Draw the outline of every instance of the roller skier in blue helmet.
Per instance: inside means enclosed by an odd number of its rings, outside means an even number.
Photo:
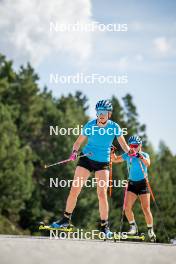
[[[112,154],[111,159],[112,157],[112,162],[116,163],[120,163],[126,161],[128,169],[129,174],[127,191],[125,207],[125,213],[127,218],[130,225],[130,229],[128,233],[130,235],[136,235],[138,232],[138,228],[134,216],[132,209],[134,205],[137,198],[139,197],[141,204],[142,209],[144,214],[148,229],[148,235],[151,241],[156,241],[156,236],[153,229],[153,217],[150,208],[150,192],[147,185],[148,175],[147,169],[150,165],[150,158],[148,154],[142,151],[142,141],[140,137],[136,136],[131,136],[128,141],[128,143],[133,152],[132,154],[128,153],[124,153],[123,155],[119,156]]]
[[[91,153],[91,157],[84,157],[80,158],[77,164],[75,171],[73,182],[66,204],[65,211],[61,220],[55,222],[51,224],[51,227],[58,228],[65,227],[69,226],[71,222],[71,218],[72,214],[77,202],[78,197],[82,189],[82,185],[76,186],[74,185],[74,181],[82,179],[84,184],[89,177],[91,172],[94,172],[97,184],[97,194],[99,203],[100,225],[100,230],[106,235],[110,234],[110,231],[108,221],[108,214],[109,210],[107,196],[107,191],[109,179],[109,171],[110,155],[112,143],[115,137],[116,137],[120,145],[126,154],[131,151],[123,136],[122,131],[120,127],[117,123],[110,120],[112,114],[113,108],[111,102],[108,100],[101,100],[97,102],[95,109],[97,118],[94,119],[86,123],[83,128],[81,133],[75,142],[73,146],[71,157],[76,160],[77,154],[80,149],[81,145],[87,140],[87,144],[82,148],[82,154]],[[100,185],[100,181],[104,181],[104,186]]]

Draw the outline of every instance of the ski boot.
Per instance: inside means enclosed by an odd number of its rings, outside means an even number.
[[[156,242],[156,236],[154,232],[153,227],[148,227],[148,235],[151,242]]]
[[[60,220],[54,222],[49,226],[52,228],[61,229],[61,228],[65,229],[73,227],[73,225],[71,223],[71,214],[70,214],[66,212],[64,212],[63,218]]]
[[[130,223],[130,228],[128,232],[127,231],[127,235],[131,236],[130,235],[132,236],[137,235],[138,235],[138,228],[135,222],[131,224]]]
[[[100,233],[101,231],[104,235],[104,240],[109,239],[113,238],[112,237],[112,233],[113,234],[110,230],[108,221],[106,220],[102,220],[100,226]]]

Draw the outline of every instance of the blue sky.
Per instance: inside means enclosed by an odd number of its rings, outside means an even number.
[[[0,32],[4,37],[0,44],[0,52],[4,53],[9,59],[13,59],[17,68],[29,60],[41,77],[40,83],[41,88],[45,83],[55,96],[80,90],[88,96],[90,105],[89,115],[94,117],[94,106],[97,100],[104,98],[109,98],[114,95],[121,99],[127,92],[132,94],[139,114],[140,122],[147,124],[147,132],[149,139],[157,149],[160,140],[164,140],[171,150],[176,154],[176,126],[174,120],[176,113],[175,101],[176,93],[176,1],[152,0],[145,1],[129,0],[124,1],[114,0],[107,1],[103,0],[81,0],[69,1],[61,0],[41,1],[40,4],[37,0],[25,1],[17,0],[13,3],[3,1],[0,6]],[[73,85],[53,84],[49,83],[49,73],[68,74],[75,74],[82,71],[84,74],[97,73],[105,75],[114,74],[128,74],[128,84],[124,85]],[[79,20],[83,23],[89,23],[95,21],[105,24],[110,23],[123,23],[128,24],[128,32],[60,33],[49,33],[49,24],[50,20],[62,23],[74,23]]]

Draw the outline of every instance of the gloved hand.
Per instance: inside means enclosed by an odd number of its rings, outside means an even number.
[[[140,159],[143,159],[144,158],[142,154],[139,152],[137,154],[136,152],[136,157]]]
[[[69,158],[70,160],[75,161],[77,159],[78,155],[78,151],[74,150],[73,150]]]

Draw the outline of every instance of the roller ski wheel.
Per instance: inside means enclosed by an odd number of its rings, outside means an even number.
[[[151,243],[156,243],[157,242],[156,237],[156,235],[154,236],[150,238],[149,238]]]
[[[113,234],[110,230],[107,234],[104,234],[104,238],[102,239],[105,241],[114,239],[113,238]]]

